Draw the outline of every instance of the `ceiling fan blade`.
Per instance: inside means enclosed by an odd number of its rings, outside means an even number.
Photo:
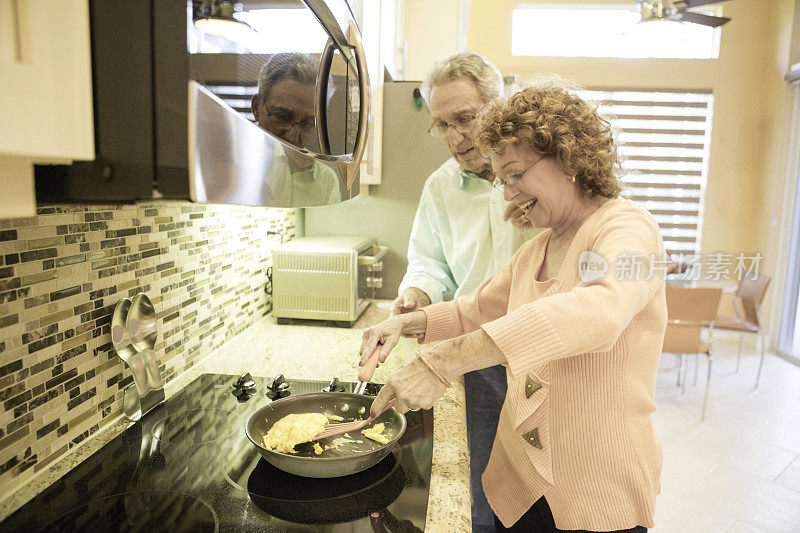
[[[710,4],[719,3],[728,0],[683,0],[679,2],[677,1],[673,3],[678,4],[684,4],[687,8],[691,8],[698,7]]]
[[[713,27],[719,27],[731,20],[729,17],[719,17],[690,12],[683,12],[678,15],[682,21],[692,23]]]

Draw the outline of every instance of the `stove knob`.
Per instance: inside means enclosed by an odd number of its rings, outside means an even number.
[[[292,394],[287,383],[285,386],[282,386],[276,389],[269,389],[266,394],[269,399],[274,400],[289,396]]]
[[[268,387],[268,388],[272,390],[277,390],[281,387],[288,388],[288,384],[282,374],[278,374]]]
[[[234,388],[231,393],[237,398],[240,403],[242,403],[250,399],[250,398],[255,392],[255,388],[250,389],[242,388]]]
[[[342,390],[340,387],[338,378],[333,378],[328,386],[325,387],[321,390],[324,392],[338,392]]]
[[[378,384],[370,382],[365,385],[363,393],[365,395],[373,396],[377,396],[382,386],[381,384]]]
[[[241,375],[238,379],[232,386],[232,394],[241,402],[247,401],[256,391],[256,383],[253,379],[251,374],[248,372]]]

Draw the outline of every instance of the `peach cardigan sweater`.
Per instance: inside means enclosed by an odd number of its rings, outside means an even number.
[[[646,210],[627,200],[617,199],[606,202],[582,224],[569,249],[556,279],[536,281],[551,231],[546,230],[524,245],[501,271],[481,284],[473,295],[425,307],[427,322],[425,342],[447,339],[483,328],[507,358],[508,390],[488,466],[482,477],[485,494],[493,510],[508,528],[513,524],[544,494],[551,508],[557,529],[607,531],[643,526],[652,528],[656,494],[660,491],[661,447],[651,424],[656,373],[667,320],[664,281],[651,259],[661,260],[665,253],[657,224]],[[589,249],[609,262],[605,276],[589,283],[580,281],[579,256]],[[638,277],[632,269],[625,265],[639,265]]]

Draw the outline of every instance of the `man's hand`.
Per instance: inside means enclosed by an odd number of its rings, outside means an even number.
[[[525,211],[511,201],[504,212],[503,221],[510,221],[516,228],[525,229],[532,228],[533,226],[532,222],[527,217]]]
[[[432,302],[425,292],[415,287],[410,287],[404,291],[402,295],[397,298],[393,303],[391,311],[391,316],[408,313],[419,309],[428,305]]]

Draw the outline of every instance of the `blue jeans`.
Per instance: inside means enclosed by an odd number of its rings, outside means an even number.
[[[489,505],[482,487],[481,477],[487,465],[498,425],[500,412],[507,392],[506,368],[500,364],[492,367],[465,374],[466,417],[467,421],[468,445],[470,456],[470,479],[472,502],[472,514],[473,532],[494,532],[494,514]]]

